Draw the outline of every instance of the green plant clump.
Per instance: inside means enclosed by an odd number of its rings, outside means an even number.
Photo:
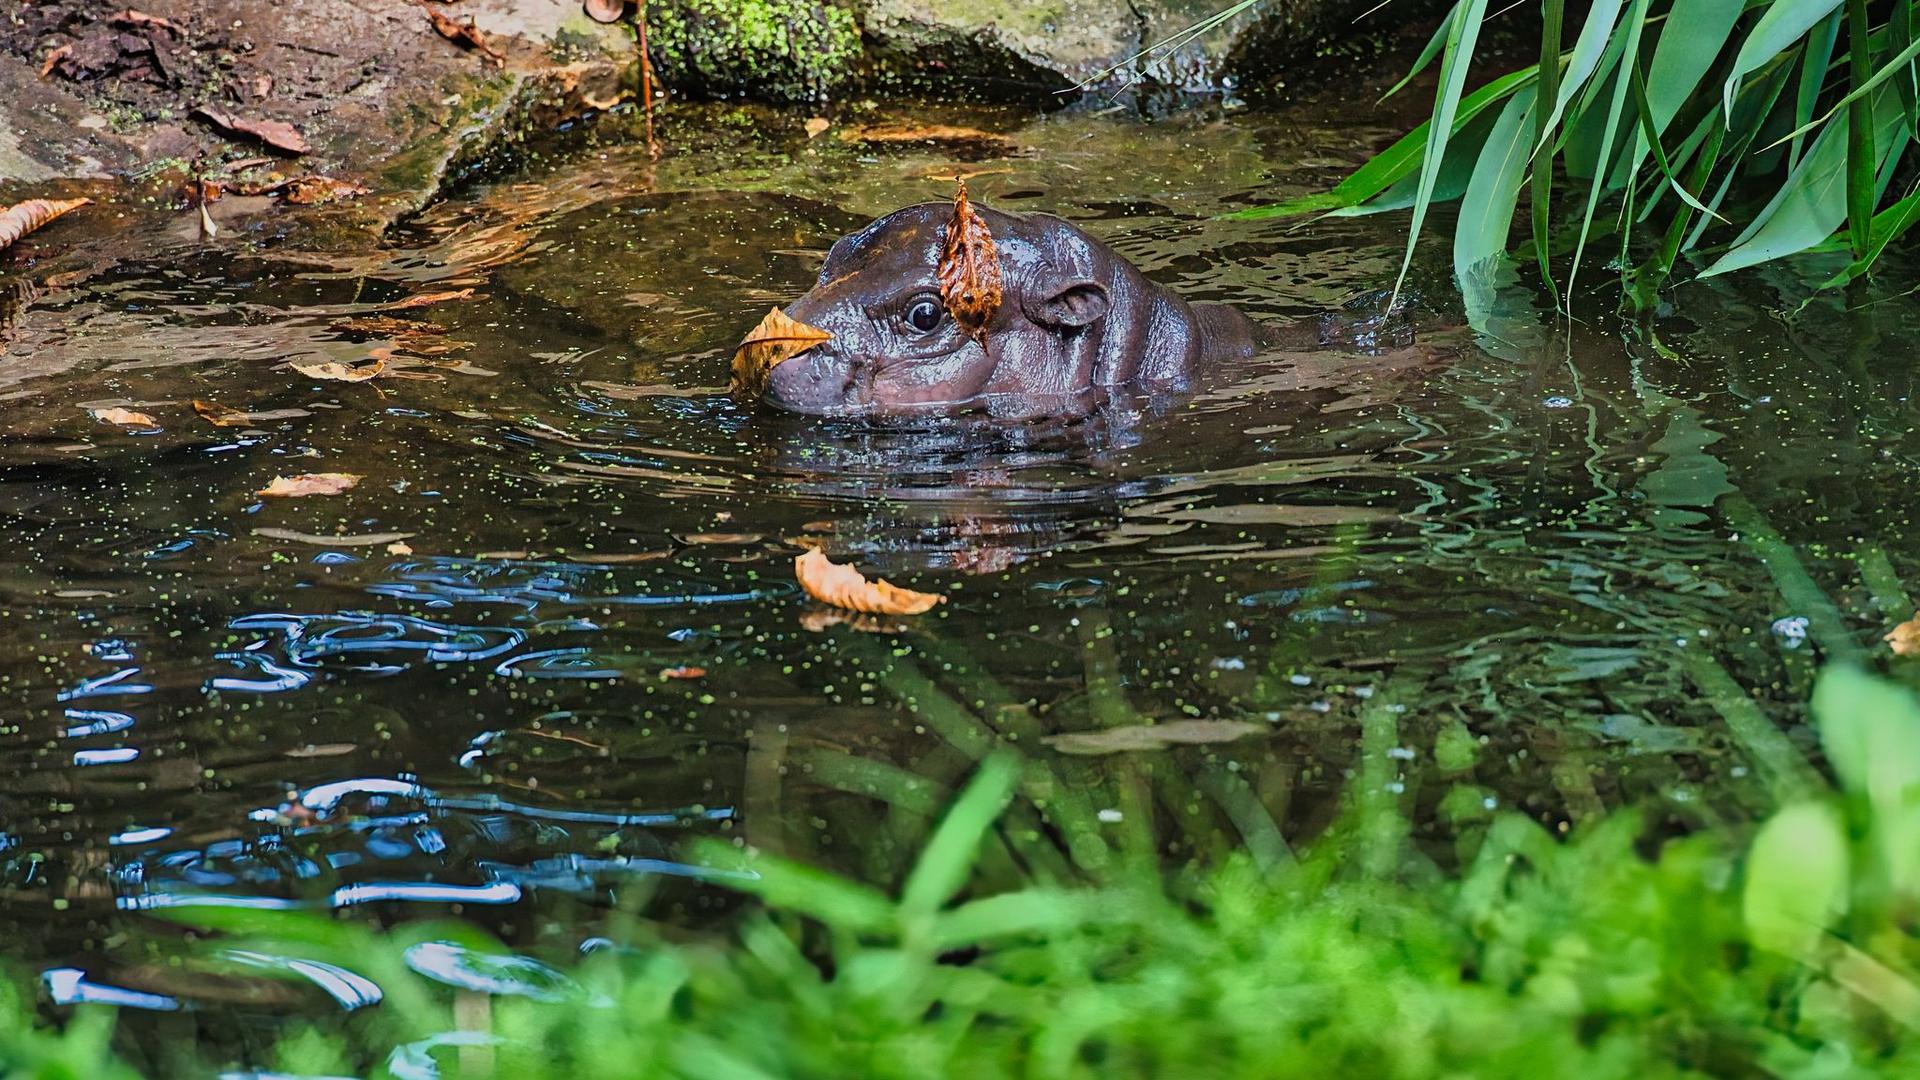
[[[850,12],[838,6],[806,0],[669,0],[645,5],[651,59],[665,78],[683,91],[718,97],[749,91],[759,98],[799,102],[822,100],[852,76],[861,53],[859,30]]]
[[[1711,832],[1665,842],[1651,856],[1637,815],[1621,812],[1561,840],[1524,815],[1506,813],[1463,842],[1459,871],[1442,874],[1396,831],[1352,813],[1304,854],[1265,871],[1244,857],[1169,880],[1142,864],[1100,885],[1037,882],[993,896],[969,892],[982,845],[1043,842],[1001,822],[1023,766],[993,755],[934,832],[896,897],[800,864],[750,856],[718,841],[702,853],[709,868],[762,901],[727,942],[686,945],[638,928],[564,972],[512,954],[462,924],[402,925],[385,933],[312,915],[222,907],[174,909],[205,934],[210,957],[264,954],[332,963],[370,977],[386,995],[349,1025],[284,1032],[263,1061],[206,1061],[206,1071],[267,1069],[302,1075],[811,1077],[1336,1076],[1394,1077],[1907,1076],[1920,1074],[1920,941],[1911,918],[1920,895],[1920,706],[1906,690],[1851,669],[1832,669],[1817,686],[1813,710],[1841,792],[1790,802],[1750,839]],[[115,1077],[135,1072],[109,1013],[83,1006],[55,1031],[20,996],[0,1002],[0,1072],[11,1077]]]
[[[1458,200],[1452,264],[1470,299],[1493,265],[1508,257],[1513,221],[1525,196],[1530,213],[1530,253],[1550,288],[1572,294],[1581,268],[1597,257],[1620,265],[1626,307],[1647,310],[1678,270],[1708,277],[1810,252],[1832,253],[1816,280],[1827,289],[1858,279],[1920,219],[1920,191],[1907,160],[1920,118],[1915,69],[1920,50],[1913,0],[1874,5],[1850,0],[1594,0],[1576,34],[1567,25],[1565,0],[1543,0],[1540,61],[1469,90],[1466,81],[1489,9],[1488,0],[1458,0],[1404,80],[1390,94],[1438,60],[1438,88],[1430,119],[1327,192],[1241,213],[1244,218],[1322,212],[1350,215],[1409,209],[1408,261],[1429,207]]]

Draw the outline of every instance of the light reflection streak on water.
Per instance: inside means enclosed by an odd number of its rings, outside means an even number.
[[[547,808],[512,802],[495,795],[443,796],[413,780],[372,777],[337,781],[312,787],[299,794],[300,805],[321,815],[332,811],[349,795],[385,796],[418,801],[428,809],[509,814],[537,819],[625,827],[663,827],[695,821],[720,822],[735,818],[733,807],[699,807],[651,813],[627,814]],[[260,808],[248,816],[257,821],[274,820],[279,811]]]
[[[348,1011],[379,1003],[385,996],[379,985],[364,976],[335,965],[309,959],[285,958],[247,950],[231,949],[221,952],[222,957],[252,968],[293,972],[310,980]]]
[[[296,690],[310,682],[312,677],[309,673],[290,669],[274,663],[270,658],[251,652],[224,652],[215,654],[215,659],[224,660],[244,670],[251,668],[260,671],[265,678],[244,678],[232,676],[216,676],[207,681],[206,688],[213,691],[253,693],[272,693]]]
[[[65,714],[67,719],[80,722],[66,728],[63,732],[64,738],[82,738],[113,733],[130,729],[135,723],[135,718],[126,713],[101,710],[66,709]]]
[[[542,603],[672,607],[741,604],[792,595],[797,587],[783,582],[749,590],[704,593],[679,591],[646,594],[612,591],[598,592],[587,591],[592,579],[608,580],[614,574],[606,567],[571,562],[442,558],[395,566],[396,580],[368,587],[369,593],[414,601],[448,600],[518,606],[530,612]]]
[[[100,1004],[154,1011],[178,1011],[182,1006],[178,1000],[169,996],[144,992],[93,982],[87,979],[83,970],[75,968],[55,968],[44,971],[41,978],[51,1000],[55,1005]]]
[[[602,888],[602,878],[608,876],[669,876],[701,881],[739,883],[759,880],[756,872],[705,867],[668,860],[638,857],[597,858],[578,855],[567,856],[538,860],[525,867],[485,862],[478,864],[490,877],[515,883],[527,888],[555,889],[564,892],[585,893]]]
[[[150,694],[155,688],[149,684],[124,682],[139,674],[141,669],[136,666],[119,670],[108,675],[87,679],[56,694],[56,700],[65,701],[88,697],[122,694]]]
[[[72,760],[75,767],[86,767],[104,765],[129,763],[140,758],[140,749],[132,747],[83,750],[74,752]]]
[[[469,885],[411,882],[383,882],[345,885],[335,889],[324,899],[308,900],[274,897],[189,893],[154,893],[116,898],[115,906],[121,910],[142,911],[199,906],[259,910],[290,910],[341,909],[367,903],[388,901],[500,905],[515,903],[523,897],[521,887],[509,882],[497,882],[484,885]]]

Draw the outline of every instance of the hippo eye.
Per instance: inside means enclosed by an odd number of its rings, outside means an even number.
[[[905,317],[908,324],[919,333],[930,333],[938,327],[944,313],[942,307],[938,301],[930,297],[924,297],[917,300],[907,309]]]

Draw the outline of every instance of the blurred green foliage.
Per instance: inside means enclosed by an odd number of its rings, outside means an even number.
[[[1424,1076],[1913,1075],[1920,1066],[1920,942],[1911,931],[1920,889],[1920,704],[1904,687],[1840,666],[1819,681],[1812,707],[1839,791],[1790,801],[1750,838],[1710,832],[1660,841],[1631,813],[1618,813],[1563,838],[1512,812],[1461,838],[1457,872],[1444,875],[1410,852],[1405,824],[1379,820],[1391,808],[1355,789],[1348,815],[1301,855],[1259,868],[1249,856],[1173,873],[1135,864],[1092,884],[1036,880],[1018,891],[974,895],[974,863],[989,836],[1018,848],[1048,840],[1005,828],[1003,811],[1031,765],[992,753],[934,831],[896,897],[816,869],[713,843],[702,860],[760,899],[728,940],[684,943],[638,923],[614,931],[621,944],[592,952],[567,973],[536,967],[460,924],[406,924],[385,932],[310,915],[228,908],[178,909],[216,945],[334,963],[370,976],[387,994],[356,1023],[286,1032],[265,1061],[207,1063],[209,1068],[270,1069],[292,1074],[565,1076]],[[25,998],[0,1003],[0,1065],[9,1077],[129,1076],[143,1050],[110,1051],[111,1015],[86,1006],[48,1027]],[[464,950],[492,992],[449,991],[404,962],[409,949]]]

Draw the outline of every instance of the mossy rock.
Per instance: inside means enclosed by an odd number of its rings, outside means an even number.
[[[809,101],[824,99],[854,76],[861,53],[860,32],[852,14],[839,6],[807,0],[656,0],[645,7],[650,52],[658,74],[678,91],[707,96],[749,95],[762,100]]]

